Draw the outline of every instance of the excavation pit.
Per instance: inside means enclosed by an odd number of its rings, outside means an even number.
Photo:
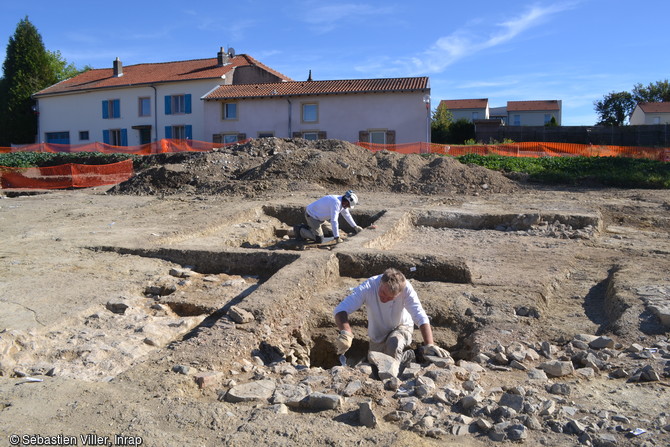
[[[341,364],[334,344],[325,333],[317,333],[312,339],[313,346],[310,351],[310,365],[313,367],[320,367],[326,369],[330,369],[336,366],[345,366]],[[345,354],[346,366],[354,367],[361,362],[366,361],[369,344],[366,338],[354,338],[351,348]],[[332,332],[332,327],[330,330],[326,329],[325,332]]]
[[[190,337],[199,328],[211,326],[233,306],[241,302],[278,271],[299,257],[286,253],[229,253],[164,249],[143,249],[104,246],[90,248],[98,252],[112,252],[118,259],[108,258],[108,262],[136,265],[136,260],[128,257],[154,258],[160,260],[150,262],[155,267],[139,277],[130,273],[126,288],[118,288],[115,296],[105,297],[102,302],[93,303],[78,314],[73,314],[66,324],[41,334],[7,334],[4,338],[13,337],[34,347],[32,355],[44,361],[33,368],[35,373],[46,374],[42,368],[53,368],[59,375],[91,381],[106,381],[122,373],[148,354]],[[55,334],[67,341],[58,344]]]
[[[560,213],[551,211],[545,212],[505,213],[474,213],[459,211],[430,211],[417,214],[414,222],[414,226],[425,226],[435,228],[442,228],[480,230],[513,231],[524,231],[535,230],[551,226],[563,228],[567,231],[576,231],[581,230],[594,232],[602,230],[602,220],[599,215],[586,213]]]
[[[299,256],[286,253],[268,252],[226,252],[195,250],[184,250],[164,248],[152,249],[135,249],[116,247],[99,247],[98,250],[111,251],[121,254],[161,259],[181,266],[176,276],[164,276],[155,284],[145,289],[145,295],[154,298],[157,303],[169,306],[177,315],[184,316],[203,315],[208,316],[224,314],[232,306],[240,302],[281,269],[296,260]]]
[[[415,289],[431,321],[435,341],[445,348],[456,348],[461,340],[472,331],[472,320],[464,316],[464,311],[468,304],[462,293],[462,288],[469,286],[471,277],[468,267],[462,260],[438,256],[417,256],[382,253],[336,253],[338,267],[337,276],[330,281],[323,290],[311,297],[310,304],[313,314],[310,319],[317,322],[308,337],[310,341],[310,365],[328,369],[340,365],[335,345],[337,330],[332,312],[337,305],[360,284],[368,278],[381,273],[389,267],[397,268],[404,273]],[[367,315],[364,308],[348,316],[355,338],[352,346],[346,354],[347,366],[353,366],[366,359],[369,347],[367,332]],[[411,348],[416,350],[422,341],[419,330],[415,328]]]
[[[305,223],[305,207],[284,205],[286,206],[267,205],[263,207],[263,212],[269,216],[276,218],[289,227]],[[351,215],[358,224],[363,227],[367,227],[374,224],[377,220],[385,214],[385,211],[378,211],[367,209],[359,209],[357,208],[351,211]],[[340,228],[348,228],[348,224],[341,216],[339,220]]]
[[[115,247],[107,246],[105,247],[93,247],[94,250],[115,252],[121,254],[132,255],[150,258],[157,258],[184,266],[189,266],[193,270],[204,275],[215,274],[222,274],[248,276],[255,276],[259,278],[260,282],[264,282],[282,268],[299,258],[298,254],[264,252],[226,251],[193,250],[183,249],[161,248],[152,249]]]
[[[276,219],[280,222],[280,225],[274,228],[274,238],[256,242],[246,241],[241,244],[241,248],[261,248],[271,250],[302,250],[305,246],[304,241],[297,240],[293,237],[292,232],[293,227],[305,223],[304,207],[294,206],[274,206],[268,205],[263,207],[263,211],[266,215]],[[352,216],[358,225],[364,228],[371,226],[381,217],[385,214],[385,211],[363,210],[355,210],[351,212]],[[339,219],[339,227],[343,233],[353,234],[353,230],[342,216]]]
[[[339,261],[339,272],[340,276],[356,278],[365,278],[383,273],[389,267],[398,268],[409,280],[428,281],[436,281],[450,283],[470,283],[472,279],[470,269],[462,258],[452,258],[436,255],[423,255],[376,253],[360,253],[356,254],[336,253]]]

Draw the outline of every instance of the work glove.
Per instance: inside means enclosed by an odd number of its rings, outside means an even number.
[[[355,226],[354,229],[357,235],[359,233],[364,229],[361,226]]]
[[[448,351],[433,344],[429,344],[421,347],[421,352],[423,356],[431,356],[443,358],[452,358]]]
[[[345,330],[341,330],[336,340],[336,346],[338,355],[344,354],[351,346],[354,338],[351,332]]]

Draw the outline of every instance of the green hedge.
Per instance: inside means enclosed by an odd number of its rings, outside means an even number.
[[[548,184],[579,185],[598,185],[627,188],[641,188],[664,189],[670,188],[670,163],[644,159],[637,159],[621,157],[547,157],[535,158],[488,155],[467,154],[456,158],[463,163],[479,165],[494,170],[511,173],[522,173],[527,174],[530,181]]]
[[[142,156],[130,154],[115,153],[111,154],[96,152],[54,153],[30,152],[11,152],[13,153],[0,154],[0,166],[15,167],[38,167],[55,166],[70,163],[94,165],[109,164],[131,159],[133,160],[134,167],[138,167],[142,160]]]

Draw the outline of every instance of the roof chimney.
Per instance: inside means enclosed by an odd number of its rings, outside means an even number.
[[[113,73],[114,77],[119,77],[123,76],[123,70],[122,63],[117,56],[116,58],[113,62]]]
[[[224,51],[224,47],[220,47],[220,51],[217,54],[217,62],[218,66],[222,66],[228,63],[229,57],[228,52]]]
[[[309,82],[313,81],[312,77],[312,73],[310,68],[308,77],[307,81]]]

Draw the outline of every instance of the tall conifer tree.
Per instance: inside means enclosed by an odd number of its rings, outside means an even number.
[[[18,144],[34,143],[37,135],[37,116],[33,108],[35,101],[30,98],[32,94],[57,82],[57,78],[52,67],[48,53],[44,46],[41,36],[35,27],[26,16],[17,26],[14,35],[10,37],[3,66],[3,78],[0,84],[0,146],[7,146],[11,143]]]

